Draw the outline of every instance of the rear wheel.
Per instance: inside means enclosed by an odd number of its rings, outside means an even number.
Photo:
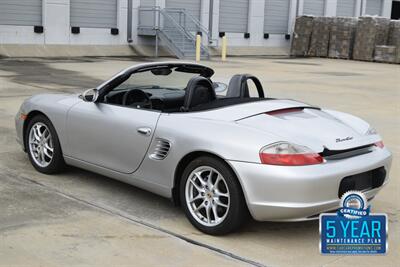
[[[181,180],[180,189],[180,197],[186,215],[191,223],[197,228],[203,232],[214,235],[220,235],[229,233],[239,228],[246,219],[248,214],[245,202],[240,185],[235,175],[229,167],[224,161],[211,157],[200,157],[189,163],[184,172]]]
[[[65,164],[57,134],[52,124],[46,116],[38,115],[30,120],[27,129],[25,139],[27,151],[31,164],[40,172],[48,174],[51,174],[59,172],[65,168]]]

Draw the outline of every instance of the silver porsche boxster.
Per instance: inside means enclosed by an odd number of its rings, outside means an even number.
[[[177,62],[157,62],[137,65],[124,70],[94,89],[87,90],[80,95],[44,94],[32,96],[23,103],[16,117],[17,139],[27,153],[32,164],[39,172],[50,174],[63,170],[67,164],[102,174],[142,188],[171,199],[181,206],[192,224],[205,233],[218,235],[234,231],[250,216],[259,221],[293,221],[317,219],[320,213],[338,209],[341,195],[350,190],[364,191],[368,199],[372,199],[387,182],[391,161],[391,154],[384,145],[380,136],[368,123],[357,117],[337,111],[323,109],[293,100],[268,98],[258,78],[247,74],[233,76],[227,86],[212,80],[214,70],[200,64]],[[257,90],[249,90],[250,84]]]

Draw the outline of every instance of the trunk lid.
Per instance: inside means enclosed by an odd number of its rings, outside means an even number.
[[[282,141],[287,141],[306,146],[319,153],[325,149],[334,150],[344,150],[372,144],[379,141],[379,137],[375,135],[371,136],[367,136],[361,133],[354,128],[333,116],[319,109],[308,107],[302,108],[291,108],[284,110],[280,108],[274,111],[268,111],[264,113],[237,120],[237,123],[258,129],[273,134],[282,138]]]
[[[280,109],[293,108],[307,107],[311,107],[310,105],[303,103],[291,100],[281,99],[271,99],[267,100],[246,103],[233,105],[204,111],[197,112],[183,113],[184,115],[196,118],[215,120],[230,121],[236,121],[244,118],[253,116],[259,114]]]

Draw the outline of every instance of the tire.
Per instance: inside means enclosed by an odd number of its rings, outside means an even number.
[[[29,121],[25,135],[25,145],[29,159],[34,168],[38,171],[45,174],[51,174],[58,173],[64,170],[65,164],[57,133],[49,119],[43,115],[37,115]]]
[[[246,220],[249,214],[241,187],[235,174],[225,162],[217,158],[206,156],[195,159],[187,165],[180,181],[180,197],[182,206],[187,217],[194,227],[207,234],[214,235],[222,235],[230,233],[238,229]],[[212,178],[209,180],[210,174]]]

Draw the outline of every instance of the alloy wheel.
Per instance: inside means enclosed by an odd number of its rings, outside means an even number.
[[[226,180],[218,171],[211,167],[207,166],[201,166],[191,172],[186,182],[185,189],[186,204],[193,218],[201,224],[205,226],[212,227],[216,226],[223,222],[228,213],[230,205],[230,195]]]
[[[29,149],[31,157],[38,166],[43,168],[48,166],[51,162],[53,158],[54,154],[54,149],[52,137],[49,129],[44,123],[38,122],[31,127],[29,134]]]

